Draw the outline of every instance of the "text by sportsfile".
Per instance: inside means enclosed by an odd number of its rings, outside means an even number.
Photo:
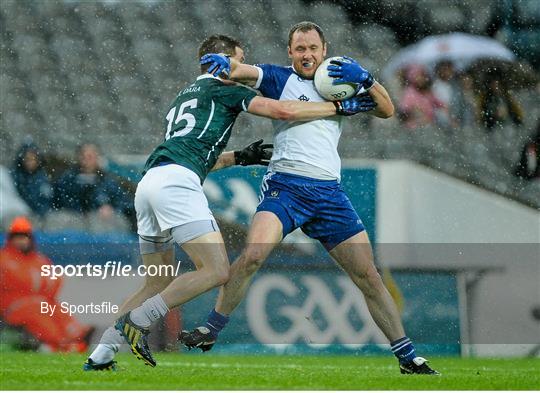
[[[57,312],[71,316],[78,314],[80,315],[85,314],[114,314],[118,312],[119,306],[108,301],[104,301],[100,303],[96,303],[92,302],[87,304],[72,304],[64,301],[59,304],[53,304],[46,302],[40,302],[40,313],[52,316]]]
[[[130,264],[125,264],[115,261],[108,261],[101,265],[88,263],[81,265],[45,265],[41,266],[41,277],[49,277],[53,280],[63,277],[98,277],[103,280],[107,278],[118,277],[132,277],[136,276],[145,277],[174,277],[178,275],[181,261],[177,262],[176,267],[172,265],[149,265],[151,266],[140,265],[135,267]]]

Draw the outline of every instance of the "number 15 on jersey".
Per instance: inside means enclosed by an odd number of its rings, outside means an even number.
[[[165,136],[165,141],[173,137],[179,137],[184,136],[190,132],[195,126],[196,122],[195,117],[187,110],[197,108],[197,99],[192,99],[182,103],[179,107],[175,106],[176,107],[171,108],[166,117],[167,122],[168,120],[167,128]],[[178,128],[177,127],[181,121],[185,121],[185,126]]]

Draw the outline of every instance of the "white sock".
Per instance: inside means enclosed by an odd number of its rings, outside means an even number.
[[[120,333],[113,327],[108,327],[110,328],[106,329],[101,338],[100,342],[89,357],[91,359],[98,364],[103,364],[109,362],[114,359],[115,354],[119,351],[120,345],[124,343],[124,340]]]
[[[130,318],[135,324],[144,328],[148,328],[151,324],[162,317],[166,315],[169,310],[163,299],[159,293],[143,302],[143,304],[131,311]]]

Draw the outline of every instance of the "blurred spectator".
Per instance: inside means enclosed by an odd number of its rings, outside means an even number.
[[[78,148],[78,166],[67,170],[57,181],[55,185],[54,208],[65,208],[82,213],[97,211],[101,220],[111,220],[115,210],[125,215],[131,223],[134,219],[133,197],[126,191],[114,177],[103,170],[100,163],[100,157],[98,147],[92,143],[85,143]]]
[[[41,266],[53,264],[48,258],[36,250],[31,221],[22,216],[14,219],[10,226],[5,246],[0,249],[0,271],[1,275],[0,298],[0,312],[2,320],[11,326],[22,328],[31,335],[54,351],[83,352],[87,350],[89,338],[93,331],[92,327],[80,323],[68,314],[60,312],[60,307],[57,299],[62,283],[61,278],[54,280],[49,277],[41,276]],[[56,311],[52,315],[41,312],[41,302],[46,302],[50,305],[57,305]]]
[[[432,89],[435,96],[438,99],[446,106],[449,107],[455,93],[456,87],[456,83],[454,78],[455,72],[453,64],[451,60],[443,60],[438,63],[435,68],[435,75],[433,84]]]
[[[37,216],[43,217],[49,210],[52,203],[53,193],[53,189],[48,177],[43,168],[43,161],[39,150],[37,146],[31,142],[22,145],[16,157],[11,173],[16,188],[20,196]]]
[[[515,172],[516,176],[528,180],[536,179],[540,178],[540,123],[539,121],[536,134],[533,139],[527,142],[523,148],[521,155],[520,162],[519,162]]]
[[[450,108],[451,116],[457,127],[461,128],[472,127],[476,126],[478,122],[478,111],[476,94],[475,94],[473,77],[468,72],[460,73],[457,78],[458,83],[454,100]]]
[[[495,126],[502,126],[509,118],[515,125],[521,125],[523,122],[523,111],[517,100],[513,97],[511,91],[501,82],[501,76],[497,73],[494,72],[485,74],[484,87],[479,94],[479,107],[483,123],[487,130],[492,131]]]
[[[452,110],[456,99],[457,87],[457,83],[455,79],[455,71],[453,63],[451,60],[442,60],[435,66],[435,74],[432,89],[434,95],[449,111],[440,111],[441,118],[440,120],[443,124],[452,125],[456,123],[455,118],[460,115]]]
[[[425,68],[421,66],[416,65],[410,67],[407,73],[407,86],[404,91],[398,106],[398,115],[400,119],[406,127],[412,129],[429,125],[445,125],[445,119],[447,119],[447,109],[444,104],[434,94],[432,90],[432,83]]]

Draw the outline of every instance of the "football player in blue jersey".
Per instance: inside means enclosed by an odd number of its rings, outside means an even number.
[[[272,251],[286,235],[299,227],[309,237],[319,240],[337,263],[343,268],[363,294],[372,317],[391,344],[391,349],[398,359],[401,372],[407,374],[440,374],[428,366],[424,358],[417,356],[412,342],[405,334],[399,313],[375,266],[370,242],[363,224],[340,184],[341,164],[337,149],[343,117],[337,115],[326,119],[303,122],[274,120],[274,149],[269,168],[261,187],[263,197],[253,218],[244,250],[231,267],[229,280],[221,289],[215,308],[210,312],[206,324],[191,331],[182,331],[179,338],[187,347],[199,347],[204,351],[212,348],[220,331],[227,323],[232,312],[242,300],[252,278]],[[313,80],[315,72],[326,56],[327,46],[322,28],[311,22],[300,22],[292,27],[289,33],[288,54],[293,64],[287,67],[267,64],[253,66],[240,63],[220,54],[210,54],[200,59],[202,63],[211,64],[210,69],[216,73],[226,71],[231,79],[252,86],[264,96],[278,100],[325,101],[315,90]],[[365,99],[378,104],[369,113],[381,118],[393,116],[394,108],[386,89],[375,80],[371,74],[352,58],[346,61],[336,62],[328,67],[329,75],[336,78],[335,83],[347,82],[356,83]]]

